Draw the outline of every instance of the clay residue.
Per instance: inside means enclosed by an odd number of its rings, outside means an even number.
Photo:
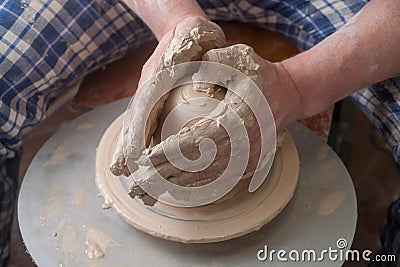
[[[216,85],[205,83],[196,82],[196,83],[192,84],[194,85],[193,88],[194,91],[206,94],[207,96],[221,100],[224,98],[225,94],[224,90],[220,87]]]
[[[200,83],[189,83],[180,86],[172,90],[169,97],[166,101],[155,132],[153,138],[155,145],[166,139],[170,136],[176,134],[184,127],[189,127],[193,125],[202,118],[209,115],[214,110],[218,103],[224,99],[225,94],[225,90],[222,88],[208,84]],[[212,101],[208,99],[217,100],[219,101]]]
[[[146,194],[146,192],[139,186],[135,183],[133,183],[129,192],[130,193],[128,193],[131,198],[136,198],[136,197],[142,201],[144,205],[149,206],[154,206],[154,205],[157,201],[157,199],[156,199],[151,196]]]
[[[111,208],[113,203],[111,199],[109,199],[111,198],[107,196],[103,196],[104,198],[104,202],[102,206],[102,209],[107,209]]]
[[[335,211],[345,200],[347,197],[347,192],[342,191],[338,191],[338,192],[333,193],[323,198],[320,204],[319,210],[318,213],[320,216],[325,216],[329,215]]]
[[[75,193],[73,198],[72,203],[79,207],[80,207],[83,200],[87,192],[87,190],[86,186],[79,186],[78,190]]]
[[[321,146],[316,153],[316,156],[317,160],[321,160],[321,161],[325,160],[328,157],[329,153],[331,150],[329,146]]]
[[[84,253],[88,259],[92,260],[96,260],[104,257],[106,252],[107,247],[110,243],[111,244],[117,245],[119,243],[117,243],[109,236],[103,232],[93,227],[92,227],[88,229],[86,237]]]
[[[55,215],[59,213],[62,206],[64,202],[64,199],[59,197],[60,198],[56,198],[50,201],[45,208],[40,218],[42,222],[42,226],[45,226],[46,222],[50,219],[52,219]]]
[[[238,44],[227,47],[218,49],[211,50],[204,54],[202,60],[207,61],[215,62],[227,65],[236,69],[243,73],[256,83],[259,88],[262,88],[262,84],[261,67],[257,59],[257,57],[253,49],[247,45],[241,44]],[[225,81],[221,81],[222,83],[227,82]]]
[[[89,129],[93,127],[93,123],[84,123],[80,125],[75,129],[80,130],[85,129]]]
[[[219,32],[205,23],[200,24],[187,32],[182,33],[178,38],[174,38],[168,47],[163,55],[162,59],[163,63],[162,69],[178,64],[195,60],[200,60],[203,53],[208,50],[222,45],[225,41],[220,39]]]
[[[83,247],[81,239],[79,239],[79,235],[77,230],[74,225],[69,224],[64,227],[64,230],[58,244],[57,250],[63,254],[65,255],[74,254],[79,255],[82,251],[82,247]]]
[[[73,144],[73,140],[71,138],[67,139],[54,150],[51,154],[47,160],[43,165],[43,167],[48,167],[48,166],[60,164],[65,162],[70,154],[71,156],[70,148]]]
[[[56,237],[61,230],[64,229],[65,225],[66,227],[66,219],[61,219],[55,228],[53,232],[53,236]]]

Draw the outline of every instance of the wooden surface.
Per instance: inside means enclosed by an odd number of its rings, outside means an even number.
[[[142,67],[156,46],[156,42],[154,41],[144,45],[138,49],[122,58],[102,68],[87,76],[82,83],[79,91],[74,100],[74,105],[80,108],[89,109],[126,97],[133,95],[136,90]],[[252,46],[259,55],[273,62],[276,62],[295,55],[299,52],[296,47],[280,35],[258,27],[253,25],[245,24],[237,22],[220,22],[221,27],[223,28],[227,38],[228,44],[243,43]],[[317,133],[326,141],[329,133],[333,111],[333,106],[326,111],[311,118],[302,121],[306,126]]]

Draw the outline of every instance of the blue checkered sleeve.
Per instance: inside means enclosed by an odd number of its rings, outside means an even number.
[[[18,167],[23,129],[37,124],[45,118],[48,105],[64,88],[96,69],[126,54],[128,50],[135,48],[144,42],[154,38],[149,29],[121,2],[114,0],[49,0],[45,1],[31,0],[2,0],[0,4],[0,154],[0,266],[5,266],[9,255],[9,240],[12,216],[15,203],[18,180]]]
[[[144,41],[149,40],[152,36],[145,26],[123,5],[114,1],[99,1],[95,0],[75,1],[63,1],[33,1],[29,4],[18,1],[4,1],[0,6],[0,64],[1,77],[0,81],[1,103],[0,161],[6,158],[12,158],[14,149],[21,146],[21,129],[36,124],[44,118],[47,104],[66,86],[108,62],[124,55],[128,49],[132,49]]]

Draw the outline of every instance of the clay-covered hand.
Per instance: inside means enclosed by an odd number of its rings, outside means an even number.
[[[225,37],[220,27],[216,24],[202,17],[187,17],[163,36],[154,52],[143,67],[138,89],[128,111],[127,109],[125,121],[130,122],[125,124],[122,130],[114,152],[112,165],[109,167],[114,175],[129,175],[130,172],[127,166],[125,155],[129,154],[132,159],[137,158],[142,152],[142,144],[137,144],[144,141],[148,145],[157,126],[157,119],[162,112],[165,100],[168,98],[169,94],[165,94],[157,103],[152,110],[147,121],[145,118],[143,106],[149,105],[153,101],[152,97],[153,93],[147,86],[142,86],[148,79],[158,72],[171,66],[190,61],[201,60],[204,53],[211,49],[221,47],[225,44]]]
[[[142,154],[136,164],[142,167],[151,166],[155,168],[143,168],[150,171],[145,174],[150,177],[154,171],[176,184],[183,186],[199,186],[215,180],[227,166],[230,159],[231,143],[227,131],[218,124],[219,117],[212,119],[202,119],[190,127],[184,127],[178,134],[171,136],[165,141],[150,148],[147,152]],[[298,97],[289,76],[279,63],[272,63],[258,56],[251,47],[241,44],[211,50],[203,55],[202,60],[221,63],[232,67],[247,75],[258,87],[262,94],[266,96],[269,101],[278,101],[271,106],[274,117],[278,118],[277,123],[278,130],[282,128],[288,121],[291,108],[286,104],[287,108],[283,108],[284,104],[280,101],[285,101],[295,107]],[[249,177],[256,168],[260,154],[261,142],[259,126],[252,111],[243,99],[251,99],[254,93],[250,90],[245,91],[244,98],[240,97],[229,89],[224,98],[223,103],[237,114],[246,128],[250,144],[250,155],[247,167],[245,171],[245,176]],[[169,151],[176,151],[174,145],[178,142],[181,153],[189,160],[193,160],[199,157],[199,144],[205,138],[211,138],[216,145],[217,151],[213,163],[204,170],[197,172],[187,172],[173,166],[166,157]],[[138,187],[134,185],[132,191],[139,192]],[[221,113],[221,118],[227,114]]]

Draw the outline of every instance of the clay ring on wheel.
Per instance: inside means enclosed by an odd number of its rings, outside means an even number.
[[[249,180],[242,180],[226,197],[212,204],[199,207],[186,208],[170,206],[157,201],[153,206],[145,206],[140,199],[130,197],[128,193],[132,179],[124,176],[116,177],[111,173],[108,167],[112,159],[111,156],[114,145],[110,140],[116,140],[122,126],[123,116],[121,114],[109,127],[104,134],[98,146],[96,154],[96,184],[99,190],[99,195],[104,198],[103,208],[112,208],[115,213],[129,224],[137,229],[159,238],[186,243],[207,243],[228,240],[258,230],[269,222],[281,212],[293,196],[297,185],[299,172],[299,159],[294,141],[288,132],[283,132],[279,138],[279,142],[273,166],[266,180],[257,191],[250,193],[247,189]]]

